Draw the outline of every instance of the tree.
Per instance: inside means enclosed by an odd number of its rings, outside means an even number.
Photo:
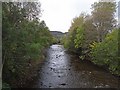
[[[69,31],[67,35],[65,45],[68,49],[69,50],[75,52],[76,54],[78,49],[79,51],[79,48],[76,48],[75,45],[76,44],[75,41],[77,30],[83,23],[84,19],[85,13],[80,13],[82,14],[78,17],[75,17],[72,22],[71,25],[70,29],[67,31]]]
[[[90,49],[90,47],[89,47],[92,42],[96,41],[97,37],[96,39],[97,34],[94,26],[92,23],[93,22],[91,16],[89,15],[85,15],[83,19],[83,22],[82,23],[77,30],[76,36],[74,40],[75,44],[75,48],[78,48],[80,53],[82,54],[80,55],[88,56]]]
[[[74,18],[70,28],[68,34],[66,38],[65,46],[67,46],[69,50],[71,50],[80,54],[83,52],[85,51],[83,50],[88,50],[89,52],[89,47],[90,43],[93,43],[91,42],[96,41],[96,36],[97,36],[96,32],[95,27],[93,24],[93,21],[92,16],[88,15],[84,14],[86,13],[81,13],[79,17]]]
[[[84,21],[84,43],[83,47],[87,49],[89,49],[89,45],[95,41],[97,41],[97,32],[95,26],[93,24],[93,20],[92,16],[88,15],[87,15]]]
[[[3,72],[3,81],[8,83],[10,87],[23,87],[27,80],[29,80],[32,76],[33,78],[34,73],[37,73],[36,69],[38,64],[42,61],[40,60],[43,59],[43,52],[45,47],[49,46],[52,42],[52,37],[49,31],[49,29],[46,25],[44,21],[39,21],[39,19],[35,19],[38,17],[38,14],[35,13],[37,13],[35,7],[37,7],[35,3],[33,2],[34,3],[25,4],[30,5],[29,8],[30,9],[32,10],[28,11],[27,10],[25,7],[22,7],[22,3],[18,3],[10,2],[9,3],[5,2],[1,4],[3,9],[2,12],[2,22],[3,20],[2,27],[2,41],[3,39],[2,46],[3,46],[2,48]],[[32,69],[35,72],[31,72]],[[40,11],[39,13],[41,13]]]
[[[99,3],[95,2],[92,6],[92,8],[93,12],[92,10],[93,23],[96,28],[98,35],[98,42],[99,42],[103,41],[105,37],[108,32],[113,30],[113,29],[116,24],[115,16],[114,15],[116,11],[116,3],[114,2],[97,2]]]

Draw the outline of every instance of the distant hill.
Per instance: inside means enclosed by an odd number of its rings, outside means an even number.
[[[50,31],[50,32],[55,38],[60,39],[65,35],[65,33],[58,31]]]

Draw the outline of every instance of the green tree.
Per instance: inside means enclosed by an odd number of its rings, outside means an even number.
[[[120,56],[119,58],[118,53],[119,55],[118,50],[119,52],[118,47],[118,40],[119,42],[118,37],[118,31],[120,30],[115,30],[111,33],[107,34],[107,35],[104,41],[99,43],[95,43],[91,45],[91,54],[92,60],[95,64],[102,65],[102,66],[105,65],[109,67],[110,71],[114,73],[115,74],[116,74],[120,75]]]
[[[83,23],[84,19],[85,13],[80,13],[82,14],[78,17],[74,18],[71,24],[71,26],[67,35],[65,38],[66,39],[65,43],[65,47],[69,48],[67,49],[74,52],[77,53],[77,50],[78,52],[80,48],[76,48],[75,45],[76,44],[75,41],[77,30]]]
[[[52,43],[52,37],[49,31],[49,29],[46,25],[44,21],[40,21],[38,18],[38,13],[42,13],[35,10],[38,10],[36,9],[37,7],[40,9],[37,5],[36,3],[24,3],[28,5],[24,7],[23,8],[23,3],[18,3],[12,2],[6,3],[8,2],[4,2],[2,6],[3,10],[2,11],[2,19],[3,23],[2,28],[2,41],[3,39],[2,46],[2,51],[3,69],[3,81],[8,84],[9,84],[10,87],[23,87],[27,80],[31,80],[29,79],[34,76],[34,73],[37,73],[37,67],[43,58],[43,55],[44,49]],[[29,10],[26,8],[29,7]],[[30,72],[33,71],[35,72]]]

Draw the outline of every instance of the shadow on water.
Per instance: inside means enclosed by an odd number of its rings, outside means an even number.
[[[66,53],[64,47],[61,45],[51,45],[47,52],[47,56],[45,61],[41,69],[37,72],[39,72],[38,76],[35,81],[31,83],[33,88],[118,88],[118,87],[120,80],[116,77],[111,74],[103,69],[97,67],[91,63],[86,61],[82,61],[77,58],[74,56]]]

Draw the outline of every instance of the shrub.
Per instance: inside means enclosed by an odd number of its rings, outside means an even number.
[[[107,34],[107,35],[104,41],[99,43],[95,43],[95,42],[91,45],[91,49],[92,47],[91,52],[92,62],[96,63],[94,64],[103,65],[101,66],[105,65],[108,66],[109,70],[113,73],[115,74],[119,74],[120,76],[120,67],[119,62],[120,64],[120,59],[118,55],[118,30],[114,30],[112,33]]]

